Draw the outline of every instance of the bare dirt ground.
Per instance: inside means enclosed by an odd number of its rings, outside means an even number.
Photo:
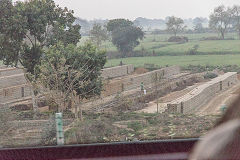
[[[216,94],[216,96],[210,100],[207,104],[205,104],[201,107],[195,112],[198,115],[217,115],[221,113],[221,111],[220,109],[223,105],[228,106],[237,98],[240,93],[240,82],[231,88],[221,93]],[[184,90],[178,91],[173,92],[159,99],[159,105],[158,109],[159,113],[164,112],[167,107],[167,103],[173,100],[178,98],[194,89],[196,87],[200,85],[205,82],[202,82],[186,88]],[[148,103],[148,107],[147,107],[137,112],[152,113],[156,113],[157,111],[157,100],[156,100]]]
[[[199,82],[201,83],[197,83],[182,90],[178,91],[172,92],[169,94],[167,94],[167,95],[160,98],[159,98],[158,102],[159,100],[159,113],[164,112],[167,106],[167,103],[172,101],[173,100],[178,98],[185,94],[186,94],[198,86],[206,82]],[[141,110],[140,110],[136,112],[152,113],[156,113],[157,111],[157,100],[153,101],[152,101],[148,103],[148,107],[145,108]]]
[[[206,115],[219,114],[221,113],[221,109],[220,111],[221,106],[226,105],[227,107],[238,97],[239,93],[240,86],[240,82],[231,88],[221,93],[219,93],[212,99],[206,104],[200,108],[198,109],[200,110],[196,111],[196,114],[201,115]]]

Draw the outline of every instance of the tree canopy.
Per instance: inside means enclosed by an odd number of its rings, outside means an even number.
[[[180,32],[183,31],[185,27],[184,25],[184,21],[180,18],[179,18],[172,16],[173,17],[169,17],[167,22],[166,25],[167,25],[167,29],[169,32],[174,34],[175,37],[179,31]]]
[[[93,45],[89,42],[86,42],[83,46],[76,47],[75,45],[71,45],[65,46],[61,43],[58,44],[49,48],[44,57],[41,61],[41,65],[38,65],[37,70],[40,74],[38,80],[42,84],[39,86],[45,86],[47,89],[46,93],[54,93],[59,96],[54,98],[56,101],[61,99],[59,106],[64,106],[63,102],[75,99],[74,98],[78,97],[78,99],[87,99],[97,95],[101,95],[102,88],[101,69],[105,66],[106,60],[105,51],[99,50]]]
[[[234,5],[232,9],[233,19],[232,17],[233,21],[232,19],[233,26],[238,33],[239,37],[240,40],[240,6],[238,5]]]
[[[19,61],[29,72],[34,73],[34,67],[39,63],[42,56],[44,52],[46,47],[56,44],[60,41],[65,45],[72,44],[77,44],[81,36],[79,32],[81,27],[78,25],[74,25],[75,18],[73,15],[73,11],[66,8],[62,9],[62,8],[55,4],[53,0],[35,0],[20,2],[19,0],[14,6],[10,0],[2,0],[0,3],[0,8],[1,12],[0,17],[1,21],[0,26],[0,32],[1,36],[0,45],[0,57],[6,65],[13,65],[17,66]]]
[[[224,5],[220,5],[222,6],[219,6],[215,8],[213,13],[210,16],[210,18],[209,27],[213,29],[221,34],[221,38],[224,39],[225,37],[225,33],[227,30],[227,29],[231,23],[232,14],[230,13],[232,12],[231,9],[226,9]]]
[[[198,33],[204,32],[204,28],[203,25],[204,19],[199,17],[196,17],[193,21],[194,27],[194,31]]]
[[[108,36],[106,28],[104,28],[101,24],[95,23],[94,24],[91,30],[90,31],[90,38],[94,44],[95,44],[99,47],[101,46],[102,42],[107,40],[108,38]]]
[[[133,51],[134,48],[140,43],[139,40],[142,40],[144,36],[144,33],[140,27],[138,27],[134,26],[133,22],[123,19],[113,19],[115,20],[110,20],[107,25],[107,30],[112,33],[111,34],[112,38],[112,42],[122,54],[123,57],[126,57],[129,52]]]

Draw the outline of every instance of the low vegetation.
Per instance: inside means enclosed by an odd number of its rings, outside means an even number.
[[[217,33],[202,33],[194,34],[179,34],[180,37],[186,37],[188,40],[188,42],[185,41],[181,42],[168,42],[168,39],[172,36],[169,34],[162,34],[158,35],[146,34],[144,39],[140,43],[131,53],[129,56],[133,57],[148,56],[166,56],[164,55],[175,56],[188,55],[190,50],[196,46],[198,46],[197,51],[195,55],[207,55],[212,54],[216,55],[233,54],[240,54],[240,39],[239,41],[236,33],[229,33],[225,35],[225,40],[220,40],[220,39]],[[121,58],[121,53],[117,51],[117,49],[110,41],[106,41],[101,47],[107,50],[108,58],[112,59],[113,58]],[[83,37],[78,44],[83,44],[89,37]]]
[[[183,138],[198,137],[207,133],[207,132],[215,123],[220,116],[206,116],[188,115],[178,114],[174,115],[170,114],[156,114],[138,113],[133,112],[129,113],[120,113],[110,114],[104,113],[98,114],[88,113],[88,116],[81,122],[76,122],[72,128],[65,132],[66,144],[79,143],[106,142],[119,141],[128,141],[147,140],[151,140],[171,138]]]
[[[114,59],[108,60],[105,66],[106,67],[115,66],[119,65],[120,61],[121,61],[125,64],[132,64],[136,67],[143,67],[145,63],[152,64],[160,66],[165,66],[178,65],[184,67],[186,67],[190,65],[197,66],[208,66],[221,67],[225,70],[227,66],[235,66],[236,70],[240,64],[240,55],[236,54],[231,54],[229,55],[197,55],[193,56],[189,55],[183,56],[171,56],[145,57],[134,57],[119,59]]]
[[[206,79],[212,79],[217,77],[218,75],[214,73],[209,72],[205,74],[204,77]]]

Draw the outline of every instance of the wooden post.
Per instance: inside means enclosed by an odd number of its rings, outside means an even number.
[[[79,117],[81,122],[83,120],[82,109],[82,105],[80,96],[78,96],[78,103],[77,101],[78,107],[78,111],[79,109],[78,115],[78,119]]]
[[[71,108],[74,107],[75,109],[75,117],[77,120],[79,116],[78,115],[78,107],[76,103],[75,104],[75,99],[73,98],[75,98],[73,93],[70,95],[72,96],[71,99]]]

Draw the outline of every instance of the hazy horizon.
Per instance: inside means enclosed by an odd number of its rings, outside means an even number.
[[[56,4],[58,4],[62,7],[66,7],[75,11],[74,15],[80,18],[89,20],[100,19],[107,19],[124,18],[132,20],[136,19],[138,17],[142,17],[152,19],[163,19],[168,16],[175,16],[180,17],[185,19],[190,18],[200,17],[204,17],[208,18],[210,14],[214,8],[220,5],[231,6],[235,4],[240,6],[240,0],[203,0],[199,1],[195,0],[170,0],[166,1],[154,0],[123,0],[119,1],[107,0],[90,0],[86,1],[72,0],[54,0]],[[14,2],[17,0],[13,0]]]

